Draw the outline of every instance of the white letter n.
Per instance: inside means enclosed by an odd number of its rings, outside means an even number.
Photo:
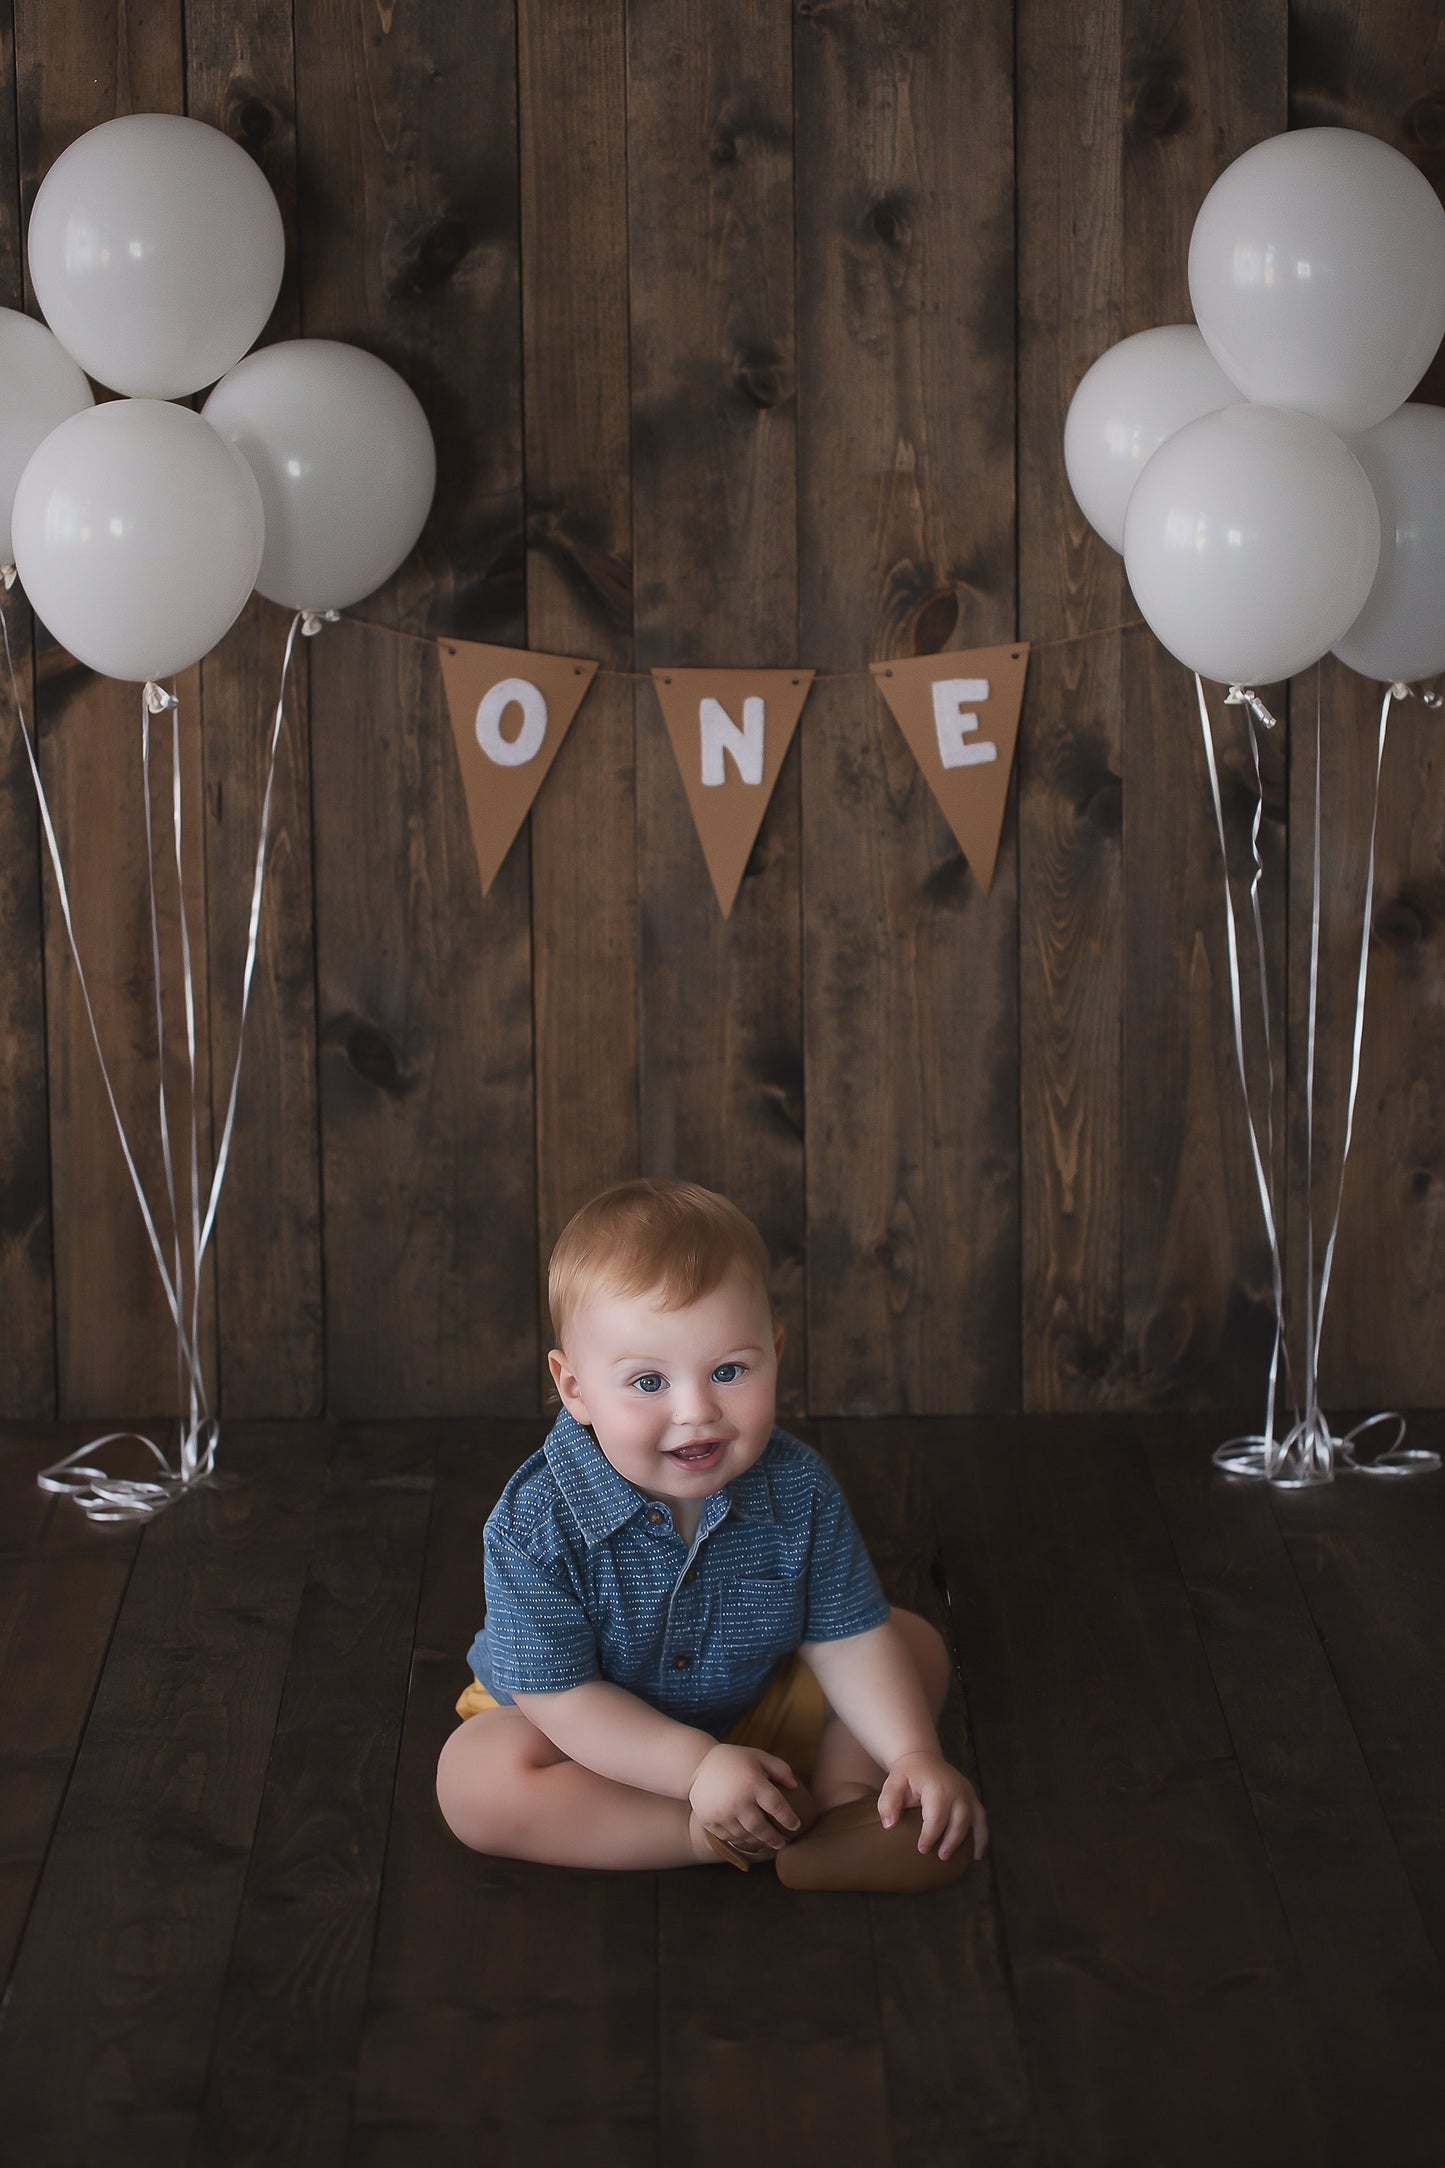
[[[742,729],[738,728],[718,701],[708,696],[699,703],[702,784],[716,787],[724,783],[723,753],[731,754],[743,782],[753,785],[761,784],[763,777],[765,719],[765,701],[760,695],[744,698]]]

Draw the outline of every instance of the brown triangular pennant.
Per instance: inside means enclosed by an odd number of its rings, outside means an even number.
[[[746,865],[814,676],[813,670],[654,669],[652,674],[701,844],[724,918],[729,916]]]
[[[438,641],[445,689],[459,759],[483,894],[489,889],[525,819],[598,667],[597,662],[491,645],[442,639]]]
[[[905,736],[984,894],[988,893],[995,869],[1026,677],[1029,642],[958,651],[869,665],[879,690]]]

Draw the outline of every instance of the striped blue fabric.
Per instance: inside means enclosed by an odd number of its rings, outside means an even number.
[[[473,1674],[504,1705],[517,1693],[559,1691],[598,1676],[613,1681],[675,1719],[722,1737],[759,1697],[784,1657],[803,1642],[851,1637],[887,1621],[891,1609],[840,1487],[819,1452],[776,1426],[759,1461],[706,1499],[691,1546],[678,1531],[667,1499],[650,1499],[610,1465],[592,1434],[563,1409],[543,1445],[512,1475],[484,1527],[485,1622],[468,1653]]]

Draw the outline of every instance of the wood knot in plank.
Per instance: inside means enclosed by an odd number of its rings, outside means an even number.
[[[269,140],[275,131],[275,117],[270,108],[262,98],[252,95],[246,98],[235,115],[235,129],[237,138],[245,149],[254,150]]]
[[[789,389],[779,358],[775,355],[760,354],[738,355],[734,371],[734,380],[747,399],[760,410],[766,411],[778,405]]]
[[[959,606],[957,591],[952,586],[938,590],[921,604],[914,617],[912,628],[912,651],[915,657],[940,653],[958,628]]]
[[[955,851],[927,874],[922,885],[923,896],[930,905],[959,909],[965,906],[973,890],[972,874],[966,859],[961,852]]]
[[[1111,771],[1106,771],[1103,777],[1090,790],[1080,810],[1082,819],[1098,832],[1108,835],[1119,835],[1122,831],[1123,807],[1123,780]]]
[[[1186,74],[1178,61],[1162,56],[1142,70],[1132,98],[1131,124],[1136,133],[1152,139],[1166,138],[1186,132],[1195,119],[1195,109]]]
[[[1388,899],[1380,904],[1374,913],[1373,930],[1375,937],[1384,947],[1398,952],[1418,945],[1425,938],[1426,922],[1423,912],[1409,899],[1401,896]]]
[[[1074,1376],[1081,1382],[1096,1385],[1106,1382],[1110,1374],[1111,1361],[1109,1349],[1088,1335],[1080,1334],[1073,1349],[1071,1367]]]
[[[330,1027],[324,1035],[323,1044],[340,1045],[350,1066],[363,1079],[394,1097],[404,1097],[413,1088],[415,1080],[404,1073],[397,1051],[385,1033],[373,1024],[356,1018],[347,1018]]]
[[[1340,9],[1322,9],[1315,14],[1299,9],[1290,11],[1288,30],[1289,116],[1292,127],[1353,124],[1356,115],[1357,25]]]
[[[759,1085],[759,1097],[770,1111],[777,1127],[790,1136],[802,1139],[805,1129],[805,1105],[802,1063],[794,1062],[773,1065],[773,1073]]]
[[[65,714],[73,702],[83,699],[97,680],[88,666],[76,661],[60,648],[38,618],[32,619],[38,686],[43,689],[47,728],[53,728]]]
[[[471,245],[470,229],[462,220],[448,217],[433,222],[404,255],[393,282],[393,290],[422,294],[434,292],[450,280],[467,255]]]
[[[1406,143],[1424,150],[1445,150],[1445,92],[1433,91],[1408,106],[1402,120],[1402,136]]]
[[[610,623],[622,630],[630,630],[632,607],[632,577],[630,565],[607,547],[606,541],[594,522],[570,515],[564,507],[542,504],[529,515],[526,530],[528,547],[549,556],[572,588],[601,607]]]

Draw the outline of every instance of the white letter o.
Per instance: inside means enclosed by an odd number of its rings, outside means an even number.
[[[496,764],[508,767],[521,766],[533,759],[543,744],[548,718],[547,704],[539,688],[529,681],[514,677],[501,680],[489,690],[478,705],[475,721],[476,738],[481,750]],[[501,718],[506,709],[514,704],[522,708],[523,720],[518,736],[510,741],[502,736],[500,726]]]

